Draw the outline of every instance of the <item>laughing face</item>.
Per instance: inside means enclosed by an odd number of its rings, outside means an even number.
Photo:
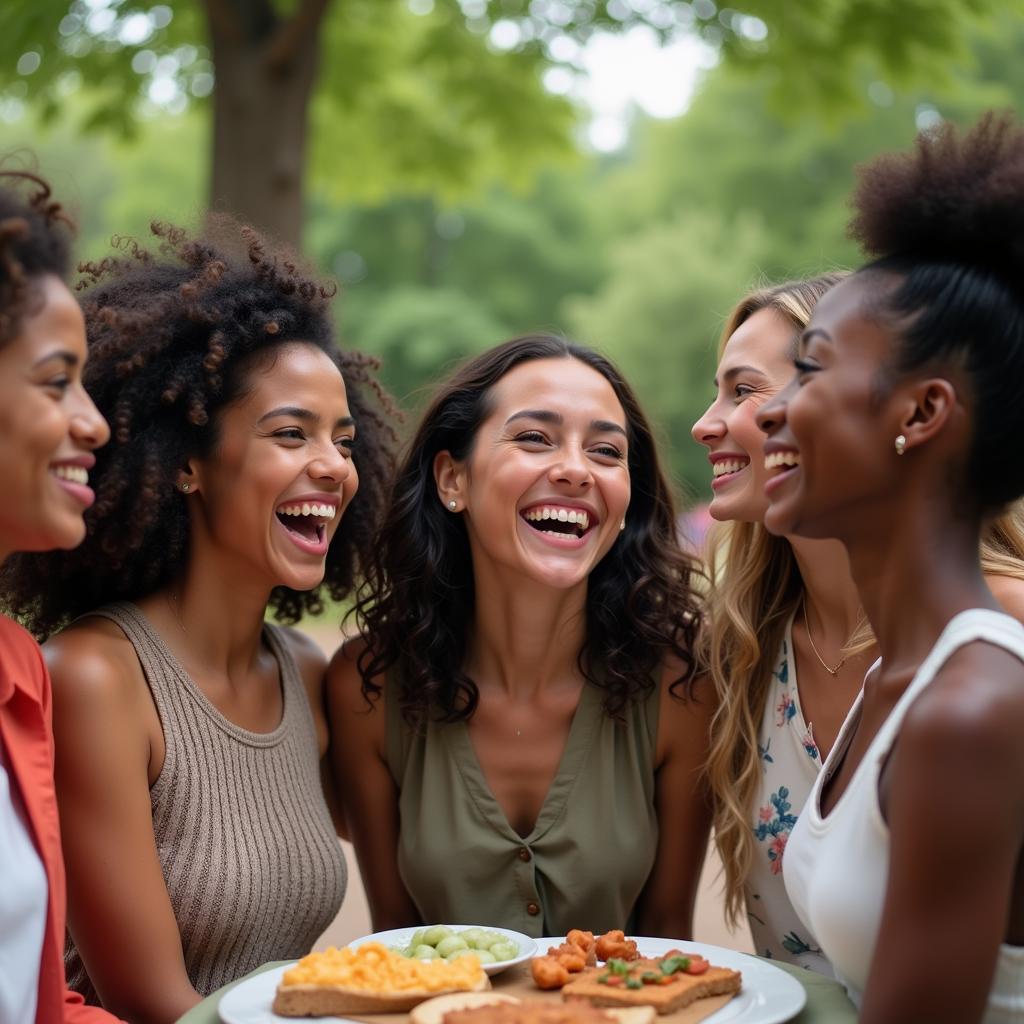
[[[626,415],[611,385],[599,372],[573,358],[537,359],[512,368],[491,390],[491,411],[478,430],[470,455],[462,463],[454,463],[446,452],[439,455],[434,467],[442,501],[456,501],[456,510],[465,517],[476,573],[509,571],[553,588],[566,589],[582,583],[614,544],[629,503],[630,485]]]
[[[85,326],[80,308],[67,287],[57,277],[48,275],[36,281],[37,295],[16,336],[0,348],[0,474],[4,482],[4,498],[0,506],[0,556],[17,551],[39,551],[75,548],[85,537],[84,511],[94,502],[94,493],[88,485],[88,474],[95,461],[93,451],[109,439],[109,428],[82,386],[81,375],[86,356]]]
[[[715,520],[760,522],[768,505],[763,492],[765,480],[763,443],[764,435],[754,419],[758,409],[792,378],[796,328],[785,316],[770,307],[759,310],[742,323],[728,339],[715,378],[717,396],[705,413],[692,427],[692,437],[707,448],[712,469],[712,498],[708,512]]]
[[[359,485],[351,455],[356,431],[349,409],[344,381],[330,357],[313,345],[294,343],[282,345],[252,367],[242,396],[218,415],[218,445],[209,459],[192,459],[189,473],[181,475],[192,516],[193,546],[207,544],[237,570],[271,587],[281,585],[297,590],[310,590],[322,582],[328,548],[342,515]]]
[[[793,382],[757,413],[758,424],[765,432],[765,496],[770,503],[763,522],[772,534],[847,539],[859,524],[872,523],[899,490],[902,465],[893,445],[907,411],[912,406],[898,386],[881,392],[880,381],[892,354],[892,334],[865,313],[871,281],[857,274],[833,288],[817,306],[802,339]]]

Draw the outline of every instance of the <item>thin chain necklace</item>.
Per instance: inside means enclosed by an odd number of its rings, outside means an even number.
[[[806,596],[801,601],[805,630],[809,642],[813,652],[822,666],[832,677],[836,677],[838,673],[845,663],[849,655],[844,655],[834,668],[829,666],[822,657],[814,643],[808,621]]]

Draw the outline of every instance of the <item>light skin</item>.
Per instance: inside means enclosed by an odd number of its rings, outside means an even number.
[[[822,814],[832,812],[869,746],[949,619],[968,608],[1000,609],[977,562],[981,518],[963,512],[960,501],[972,440],[969,381],[953,368],[894,379],[885,372],[897,338],[864,311],[893,280],[861,273],[833,289],[818,306],[803,340],[798,382],[761,410],[758,421],[768,434],[767,448],[797,452],[800,465],[773,473],[766,523],[773,532],[836,537],[845,544],[863,604],[878,640],[883,665],[866,679],[862,709],[837,771],[823,793]],[[879,802],[890,832],[890,863],[882,920],[860,1018],[866,1024],[925,1019],[940,1024],[960,1024],[981,1019],[1001,942],[1024,945],[1024,871],[1020,864],[1024,830],[1024,666],[1003,649],[973,642],[953,655],[911,707],[880,777]],[[946,950],[955,953],[955,969],[935,970]],[[894,438],[906,437],[905,455],[896,455]],[[949,824],[949,808],[957,808],[955,827]]]
[[[764,436],[755,416],[792,378],[797,328],[776,309],[769,307],[756,311],[736,329],[724,347],[715,378],[716,397],[692,429],[694,439],[707,448],[712,467],[739,468],[716,477],[709,512],[718,521],[762,522],[768,505],[763,486],[769,472],[765,469]],[[860,604],[844,548],[836,541],[788,537],[803,580],[808,622],[818,653],[833,669],[840,663],[844,646],[855,629],[860,615]],[[801,711],[823,758],[827,756],[876,652],[872,649],[847,658],[834,677],[823,667],[810,642],[802,614],[797,615],[792,629]]]
[[[467,727],[480,766],[510,825],[523,837],[531,832],[554,779],[584,683],[576,661],[584,639],[588,577],[616,541],[631,499],[626,416],[613,389],[600,373],[573,359],[541,359],[516,366],[493,387],[491,412],[479,428],[468,458],[459,462],[443,451],[434,463],[437,500],[465,519],[473,563],[475,603],[465,668],[479,689],[480,701]],[[668,695],[668,683],[681,673],[678,664],[664,665],[656,762],[656,801],[661,829],[655,866],[640,903],[640,931],[645,934],[688,936],[708,825],[708,809],[699,779],[711,708],[709,700],[680,702]],[[355,641],[337,653],[328,674],[336,778],[358,771],[363,785],[348,792],[346,808],[376,929],[416,923],[418,914],[401,882],[397,867],[398,793],[387,767],[382,701],[367,714],[356,663],[360,647]],[[551,519],[530,519],[545,509],[587,514],[586,526],[567,535],[542,532]]]
[[[94,450],[107,442],[110,430],[82,386],[81,376],[86,357],[85,329],[81,311],[70,291],[56,276],[46,275],[34,281],[30,304],[15,336],[0,347],[0,476],[4,481],[4,499],[0,506],[0,562],[13,552],[75,548],[85,537],[84,513],[95,498],[87,482],[88,471],[95,462]]]
[[[273,731],[283,712],[279,667],[263,638],[264,611],[272,589],[281,584],[300,591],[318,585],[324,574],[324,552],[358,486],[350,449],[356,436],[341,375],[329,358],[312,345],[291,342],[251,366],[244,394],[219,414],[219,442],[208,458],[191,458],[179,469],[178,484],[188,488],[173,499],[187,502],[191,534],[189,557],[174,582],[136,602],[207,699],[231,722],[256,733]],[[69,926],[104,1005],[126,1019],[143,1024],[171,1022],[201,1000],[186,975],[179,933],[156,854],[149,791],[162,770],[165,748],[160,721],[133,646],[111,621],[92,617],[74,625],[44,645],[55,686],[54,725],[58,748],[57,777],[69,888]],[[290,629],[286,637],[298,662],[314,717],[321,758],[328,744],[322,687],[325,659],[310,641]],[[330,505],[336,513],[315,535],[312,525],[303,527],[310,536],[293,537],[277,512],[305,500]]]

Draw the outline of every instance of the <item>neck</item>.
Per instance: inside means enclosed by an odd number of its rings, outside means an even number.
[[[541,690],[578,681],[577,659],[585,639],[587,585],[585,580],[572,588],[561,590],[535,583],[518,575],[478,570],[474,567],[476,601],[472,635],[468,644],[467,671],[480,686],[498,688],[513,698],[527,698]]]
[[[927,502],[903,503],[896,516],[890,517],[885,528],[874,531],[860,530],[847,541],[852,573],[885,663],[894,672],[918,667],[945,626],[958,612],[977,607],[1000,609],[984,581],[979,558],[980,523],[972,520],[951,520],[938,500]]]
[[[230,678],[244,677],[252,667],[260,651],[264,616],[270,592],[265,580],[255,578],[238,565],[226,566],[215,556],[194,549],[185,570],[176,580],[153,595],[150,600],[164,619],[171,619],[170,633],[175,637],[174,648],[185,652],[185,661],[212,671],[222,672]]]
[[[803,581],[805,606],[816,637],[820,635],[831,651],[841,649],[853,633],[862,614],[861,603],[845,547],[837,540],[815,540],[798,537],[788,537]]]

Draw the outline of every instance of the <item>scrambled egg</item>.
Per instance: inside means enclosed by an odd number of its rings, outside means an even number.
[[[370,942],[355,950],[330,948],[307,955],[285,973],[282,980],[285,985],[308,985],[329,986],[370,993],[387,994],[414,991],[434,992],[472,989],[480,983],[483,971],[478,959],[470,954],[451,961],[423,961],[405,958],[376,942]]]

